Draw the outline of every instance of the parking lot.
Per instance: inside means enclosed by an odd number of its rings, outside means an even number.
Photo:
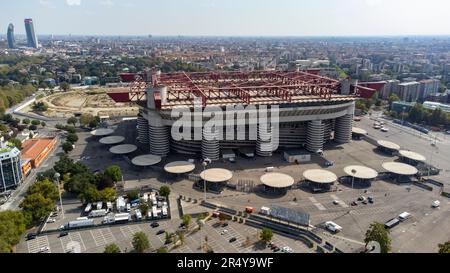
[[[85,230],[73,231],[69,231],[68,235],[60,238],[58,233],[39,236],[35,239],[25,241],[23,239],[17,248],[17,252],[22,253],[65,253],[70,251],[75,252],[99,253],[103,252],[106,245],[113,243],[117,244],[123,252],[130,252],[133,248],[131,243],[133,235],[137,232],[143,231],[148,237],[150,244],[150,253],[165,245],[165,234],[156,235],[157,231],[162,230],[170,232],[176,231],[180,223],[180,220],[158,221],[160,226],[155,228],[150,227],[149,223],[132,224]],[[241,224],[229,221],[227,227],[221,227],[218,223],[218,219],[213,219],[205,223],[203,228],[199,231],[187,234],[183,245],[172,250],[173,253],[202,253],[201,244],[205,242],[205,235],[207,238],[207,244],[215,253],[270,253],[273,251],[268,248],[263,248],[258,244],[256,239],[257,229]],[[274,235],[272,242],[281,248],[287,246],[291,248],[295,253],[307,253],[312,251],[301,242],[275,234]],[[235,242],[229,242],[232,237],[236,238]],[[174,247],[170,243],[169,248]],[[250,243],[246,244],[248,238]]]

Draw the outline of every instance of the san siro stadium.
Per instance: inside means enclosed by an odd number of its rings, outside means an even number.
[[[363,92],[372,94],[375,90],[366,87],[351,85],[349,80],[339,81],[319,75],[320,70],[287,72],[279,71],[228,72],[186,73],[182,72],[165,74],[158,71],[148,71],[136,74],[121,74],[122,80],[131,82],[129,92],[107,93],[116,102],[134,102],[140,107],[137,119],[137,139],[141,144],[148,145],[150,154],[165,156],[172,152],[190,155],[201,155],[212,160],[219,160],[223,151],[233,149],[255,152],[259,156],[268,157],[278,149],[304,148],[313,153],[321,151],[327,142],[334,141],[339,144],[348,143],[351,139],[355,101],[361,97]],[[192,122],[188,132],[184,129],[183,134],[185,138],[174,137],[172,128],[180,116],[172,114],[181,110],[193,113],[191,118],[201,122]],[[222,110],[223,128],[215,127],[213,131],[205,127],[212,115],[204,115],[201,110],[215,109],[214,113]],[[250,118],[249,108],[256,109],[258,117],[267,115],[269,122],[262,122],[258,119]],[[275,108],[277,118],[276,123],[272,120]],[[245,137],[236,138],[238,134]]]

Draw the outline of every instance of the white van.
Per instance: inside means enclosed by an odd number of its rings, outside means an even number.
[[[405,212],[401,213],[398,217],[401,221],[403,221],[407,219],[411,216],[411,214],[407,212]]]
[[[325,227],[330,231],[334,233],[340,232],[342,229],[342,227],[331,221],[329,221],[325,223]]]

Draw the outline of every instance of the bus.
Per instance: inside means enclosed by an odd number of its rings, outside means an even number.
[[[390,220],[385,223],[385,228],[390,229],[396,226],[400,223],[400,220],[396,218],[394,218]]]

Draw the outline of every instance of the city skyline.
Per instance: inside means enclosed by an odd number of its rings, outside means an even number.
[[[398,0],[393,3],[386,0],[346,0],[347,6],[336,0],[304,1],[283,0],[279,1],[264,0],[264,6],[260,1],[250,0],[244,2],[230,1],[203,0],[194,2],[189,0],[172,0],[161,2],[135,0],[124,3],[113,0],[97,0],[93,1],[73,0],[41,0],[31,1],[20,0],[3,4],[4,15],[0,20],[5,29],[8,24],[20,25],[24,18],[32,18],[37,23],[37,35],[69,35],[130,36],[152,35],[157,36],[288,36],[411,36],[438,36],[450,34],[447,27],[450,22],[445,13],[450,7],[450,2],[443,0],[430,0],[425,6],[419,1]],[[21,35],[25,34],[25,29],[17,28],[16,34]],[[116,18],[128,18],[125,22]],[[64,24],[55,23],[64,21]]]

